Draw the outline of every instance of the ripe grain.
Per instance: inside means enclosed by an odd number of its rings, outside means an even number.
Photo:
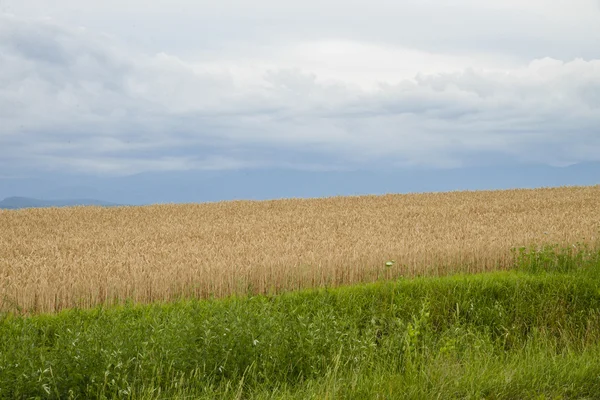
[[[137,302],[167,301],[182,297],[219,297],[237,293],[265,293],[307,287],[327,286],[372,281],[383,278],[458,272],[480,272],[511,267],[511,248],[536,244],[597,243],[600,227],[600,186],[525,190],[461,192],[260,201],[237,201],[212,203],[109,208],[83,207],[13,210],[0,210],[0,310],[19,310],[23,312],[54,312],[65,308],[117,303],[127,299]],[[384,264],[391,259],[396,261],[390,268]]]

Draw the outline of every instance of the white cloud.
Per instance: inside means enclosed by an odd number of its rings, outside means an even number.
[[[595,0],[486,0],[454,0],[450,2],[441,0],[307,0],[299,1],[257,0],[250,2],[246,0],[154,0],[150,2],[142,0],[105,0],[83,4],[78,0],[3,0],[5,10],[23,17],[35,17],[50,16],[71,26],[85,26],[91,29],[108,32],[146,51],[174,53],[186,58],[200,54],[229,52],[236,57],[241,50],[252,54],[258,48],[304,41],[308,42],[329,39],[377,43],[421,50],[427,52],[471,54],[477,52],[518,57],[522,60],[548,56],[559,59],[593,58],[597,56],[597,38],[600,34],[600,11]]]
[[[241,52],[239,59],[226,52],[188,59],[166,52],[148,54],[88,29],[66,27],[56,21],[0,16],[0,164],[117,174],[154,170],[236,168],[248,166],[281,165],[366,167],[414,165],[448,167],[471,163],[484,153],[513,160],[556,164],[600,160],[600,60],[538,58],[522,63],[501,55],[449,55],[395,45],[351,40],[302,40],[283,46],[272,44],[252,55]],[[548,11],[548,18],[558,16]]]

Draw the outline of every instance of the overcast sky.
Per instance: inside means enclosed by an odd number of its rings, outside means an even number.
[[[536,163],[560,165],[600,160],[600,0],[410,0],[290,0],[152,1],[130,0],[83,2],[79,0],[0,0],[0,175],[56,171],[116,175],[169,170],[287,167],[306,169],[346,169],[412,167],[442,168],[503,163]]]

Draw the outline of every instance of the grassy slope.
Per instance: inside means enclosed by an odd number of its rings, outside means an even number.
[[[600,262],[596,256],[587,261],[571,259],[562,264],[566,271],[549,273],[510,272],[440,278],[424,278],[324,290],[310,290],[269,297],[265,296],[85,310],[69,310],[56,315],[16,316],[5,314],[0,322],[0,398],[248,398],[598,398],[600,391]],[[524,257],[521,266],[530,271],[557,264],[538,258]]]

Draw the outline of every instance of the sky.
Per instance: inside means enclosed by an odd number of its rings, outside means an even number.
[[[0,179],[17,179],[51,172],[106,177],[170,171],[212,171],[271,168],[319,171],[419,168],[439,169],[528,164],[559,166],[600,161],[600,0],[453,0],[307,0],[299,1],[253,0],[190,1],[176,0],[106,0],[98,3],[75,0],[0,0]]]

